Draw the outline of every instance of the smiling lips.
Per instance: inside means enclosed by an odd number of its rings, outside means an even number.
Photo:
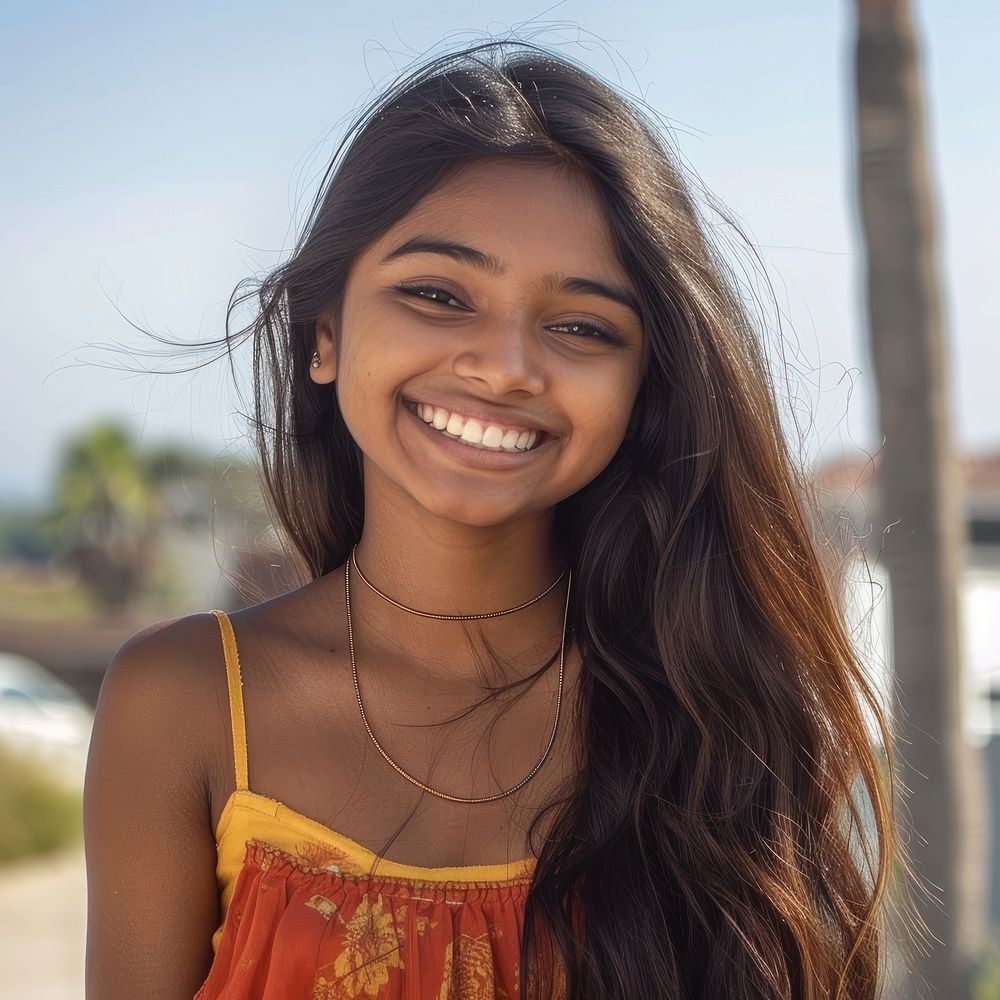
[[[508,429],[449,411],[441,407],[425,403],[415,403],[415,410],[418,416],[431,427],[443,434],[471,446],[485,450],[515,453],[528,451],[535,445],[541,435],[539,431],[513,428]]]

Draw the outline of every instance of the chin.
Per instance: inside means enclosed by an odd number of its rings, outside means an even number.
[[[523,511],[514,511],[499,508],[489,509],[480,504],[474,505],[458,504],[450,507],[445,507],[438,511],[432,511],[436,516],[454,523],[473,528],[486,528],[499,526],[519,520],[525,516]]]
[[[416,498],[427,511],[438,518],[461,525],[477,528],[488,528],[520,520],[530,513],[521,508],[516,508],[510,503],[509,498],[492,497],[482,498],[472,494],[445,496],[438,494],[431,497],[427,496]]]

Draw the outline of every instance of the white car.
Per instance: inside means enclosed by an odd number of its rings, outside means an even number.
[[[0,740],[5,748],[37,758],[44,763],[57,779],[72,787],[82,787],[93,722],[93,713],[87,702],[70,687],[39,664],[26,657],[6,652],[0,652]]]

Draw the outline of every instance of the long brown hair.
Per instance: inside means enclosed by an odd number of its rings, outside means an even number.
[[[597,479],[559,505],[555,520],[576,580],[570,618],[585,664],[577,716],[585,740],[584,765],[555,809],[525,909],[520,990],[529,999],[546,995],[553,967],[569,998],[875,999],[885,970],[884,914],[893,864],[904,860],[893,822],[894,773],[887,719],[846,632],[840,597],[814,526],[812,491],[787,450],[758,334],[708,235],[664,131],[634,102],[581,67],[530,43],[488,42],[439,57],[396,80],[352,125],[329,166],[293,254],[262,280],[241,284],[230,303],[228,342],[252,337],[256,386],[256,424],[264,484],[278,526],[313,578],[341,566],[361,532],[364,517],[360,454],[340,414],[335,391],[307,377],[317,318],[339,308],[350,268],[362,251],[461,166],[480,157],[536,157],[583,171],[600,193],[619,257],[638,290],[651,359],[633,412],[632,433]],[[240,327],[233,318],[249,302],[253,321]]]

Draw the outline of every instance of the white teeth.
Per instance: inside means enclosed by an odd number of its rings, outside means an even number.
[[[498,427],[490,425],[484,430],[481,441],[486,447],[495,448],[501,446],[504,435],[504,432]]]
[[[461,432],[461,440],[468,443],[477,444],[482,443],[484,426],[478,421],[470,418],[465,423],[465,425]]]
[[[498,450],[510,452],[521,452],[529,450],[537,441],[540,432],[532,430],[505,430],[495,425],[487,424],[474,418],[466,418],[428,403],[416,403],[415,409],[418,416],[426,423],[449,436],[456,438],[471,446],[489,450]]]

